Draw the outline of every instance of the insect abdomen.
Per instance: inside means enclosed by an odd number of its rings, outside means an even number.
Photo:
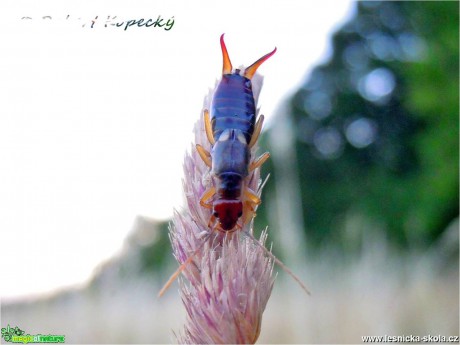
[[[214,138],[218,139],[224,130],[229,129],[236,129],[241,131],[244,135],[248,144],[254,131],[256,112],[255,103],[250,80],[245,77],[238,74],[227,74],[222,76],[221,80],[214,95],[211,107],[211,121]]]

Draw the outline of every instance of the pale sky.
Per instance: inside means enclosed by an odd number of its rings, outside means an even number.
[[[182,206],[181,178],[183,157],[191,142],[193,125],[200,117],[204,98],[219,76],[222,66],[219,36],[224,33],[233,66],[249,65],[276,46],[279,50],[258,70],[265,78],[259,104],[268,121],[276,108],[306,77],[315,64],[323,62],[330,52],[330,35],[353,14],[354,7],[350,1],[236,1],[228,2],[206,1],[94,1],[86,3],[79,1],[7,1],[0,3],[0,41],[2,48],[0,68],[0,214],[2,279],[0,297],[14,297],[42,293],[87,280],[97,265],[119,252],[138,215],[160,219],[170,218],[174,209]],[[164,23],[175,21],[170,30],[146,26],[116,27],[109,24],[134,19],[156,19],[160,16]]]

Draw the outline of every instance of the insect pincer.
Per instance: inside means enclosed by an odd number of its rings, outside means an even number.
[[[232,66],[228,53],[224,40],[224,34],[222,34],[220,38],[220,43],[222,51],[223,59],[223,68],[222,73],[223,75],[227,74],[231,74],[232,70]]]
[[[277,50],[276,46],[273,51],[263,56],[251,65],[246,68],[243,75],[248,79],[252,79],[255,73],[262,63],[269,59],[273,55],[274,55]],[[220,38],[220,43],[222,51],[223,61],[223,66],[222,73],[223,75],[227,74],[231,74],[233,68],[229,56],[224,40],[224,34],[222,34]]]

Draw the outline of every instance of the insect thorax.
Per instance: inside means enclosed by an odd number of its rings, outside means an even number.
[[[217,177],[227,173],[239,175],[243,180],[248,174],[248,169],[250,158],[250,150],[244,136],[241,131],[232,129],[224,131],[214,145],[211,152],[212,160],[212,174]]]

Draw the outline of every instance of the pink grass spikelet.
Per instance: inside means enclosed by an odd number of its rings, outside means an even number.
[[[194,344],[201,343],[255,343],[260,334],[262,315],[271,293],[274,281],[273,269],[274,261],[263,247],[267,237],[266,231],[262,232],[259,243],[241,231],[226,233],[219,231],[212,231],[208,226],[212,211],[200,205],[200,200],[205,190],[211,186],[213,182],[209,169],[195,149],[195,145],[200,144],[205,150],[210,150],[211,146],[206,136],[203,120],[199,120],[194,127],[195,141],[190,152],[185,155],[183,187],[186,199],[186,206],[182,213],[176,211],[170,229],[170,237],[175,258],[182,267],[182,272],[188,282],[180,279],[180,292],[187,314],[184,330],[177,338],[180,343]],[[255,168],[245,180],[246,186],[260,195],[261,191],[260,168]],[[253,81],[257,97],[263,78],[255,74]],[[209,109],[213,93],[212,90],[205,100],[205,108]],[[252,221],[242,229],[252,234]],[[256,145],[251,149],[251,157],[255,157]]]
[[[220,41],[223,57],[223,73],[221,79],[205,99],[202,119],[194,127],[195,141],[190,152],[185,156],[183,187],[186,199],[186,206],[183,212],[175,212],[170,229],[170,237],[174,255],[180,265],[159,293],[160,297],[182,272],[188,283],[181,280],[180,291],[187,314],[187,319],[184,331],[177,339],[182,343],[255,343],[260,335],[262,315],[271,293],[274,281],[273,268],[275,262],[295,279],[309,295],[308,290],[298,277],[292,272],[264,246],[267,238],[267,230],[263,231],[259,241],[253,235],[253,219],[258,206],[263,186],[260,176],[260,167],[269,157],[268,152],[256,157],[258,138],[262,128],[264,116],[258,116],[257,101],[263,79],[255,70],[276,52],[276,48],[246,68],[233,69],[222,34]]]

